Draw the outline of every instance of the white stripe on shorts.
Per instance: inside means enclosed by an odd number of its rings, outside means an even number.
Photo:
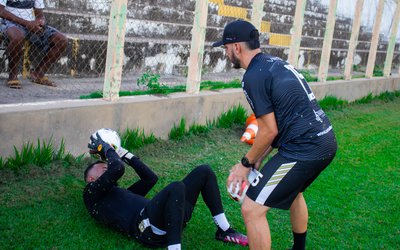
[[[292,168],[297,162],[292,162],[290,163],[286,163],[281,165],[272,176],[266,184],[265,186],[259,194],[256,199],[256,202],[262,205],[264,205],[266,201],[269,197],[270,195],[279,183],[286,175]]]

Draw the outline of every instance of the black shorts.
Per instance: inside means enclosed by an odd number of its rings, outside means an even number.
[[[50,39],[54,34],[59,33],[59,31],[53,27],[52,27],[48,25],[45,26],[43,32],[39,34],[30,32],[27,28],[21,25],[4,19],[0,20],[0,33],[3,33],[4,36],[7,37],[7,29],[14,27],[18,28],[18,29],[24,33],[24,35],[29,42],[39,48],[43,53],[47,53],[50,48]]]
[[[258,203],[272,208],[289,209],[299,192],[303,192],[333,160],[334,156],[327,159],[307,161],[301,161],[285,158],[279,152],[269,160],[261,170],[259,175],[251,184],[246,194],[249,198]]]

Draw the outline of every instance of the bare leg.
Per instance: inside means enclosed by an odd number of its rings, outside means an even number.
[[[58,32],[57,31],[50,39],[50,48],[48,52],[44,57],[37,67],[32,73],[33,74],[32,78],[40,78],[44,76],[53,63],[57,60],[58,60],[61,55],[65,50],[67,46],[68,41],[66,37],[62,34]]]
[[[303,233],[307,231],[308,217],[308,209],[304,198],[302,193],[299,193],[296,198],[293,202],[290,208],[290,216],[292,227],[293,232],[298,233]]]
[[[267,250],[271,249],[271,242],[270,231],[268,223],[266,216],[269,207],[264,206],[257,203],[253,201],[246,196],[242,205],[242,213],[246,227],[249,244],[250,249],[255,250],[259,250],[263,249]]]
[[[16,80],[18,75],[18,68],[22,57],[23,41],[25,37],[24,32],[23,32],[16,27],[12,27],[8,29],[7,28],[6,34],[7,32],[8,42],[7,51],[9,59],[9,76],[8,80]]]
[[[292,227],[294,241],[292,249],[295,250],[304,250],[306,245],[306,238],[308,219],[308,211],[306,203],[302,193],[299,193],[296,198],[293,202],[290,208],[290,216]]]

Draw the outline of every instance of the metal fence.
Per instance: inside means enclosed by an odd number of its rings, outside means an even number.
[[[224,26],[229,22],[239,18],[251,21],[258,27],[262,34],[262,50],[280,57],[294,64],[297,68],[307,70],[316,75],[323,81],[330,75],[343,76],[350,79],[352,75],[369,75],[370,68],[381,67],[385,74],[398,73],[400,56],[398,40],[399,4],[396,0],[359,0],[355,1],[335,0],[291,0],[283,1],[269,0],[265,1],[255,0],[190,0],[186,1],[172,0],[144,0],[136,1],[116,0],[112,1],[100,0],[79,0],[75,1],[53,0],[46,0],[43,12],[48,24],[56,28],[68,38],[68,46],[47,72],[50,78],[56,82],[58,86],[54,88],[32,84],[29,80],[30,71],[36,68],[46,55],[28,42],[24,41],[24,47],[20,62],[19,77],[22,83],[22,90],[10,90],[5,84],[1,84],[0,103],[12,103],[75,98],[97,91],[105,94],[108,99],[117,99],[119,90],[133,90],[146,87],[137,85],[137,81],[147,75],[156,74],[160,75],[159,82],[168,85],[187,85],[187,92],[197,93],[200,82],[206,80],[220,80],[227,81],[241,78],[243,71],[233,70],[222,49],[211,47],[212,42],[220,39]],[[0,81],[7,81],[10,63],[7,51],[8,41],[5,35],[0,35]]]

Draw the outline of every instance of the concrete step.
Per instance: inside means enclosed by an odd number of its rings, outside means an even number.
[[[75,11],[77,10],[99,14],[109,14],[111,5],[111,1],[98,1],[76,0],[72,1],[68,0],[47,0],[46,3],[47,9],[65,10],[70,10]],[[195,7],[195,0],[187,0],[183,1],[177,0],[129,0],[127,8],[128,12],[134,9],[145,8],[148,6],[158,6],[162,8],[176,9],[189,10],[194,11]]]

